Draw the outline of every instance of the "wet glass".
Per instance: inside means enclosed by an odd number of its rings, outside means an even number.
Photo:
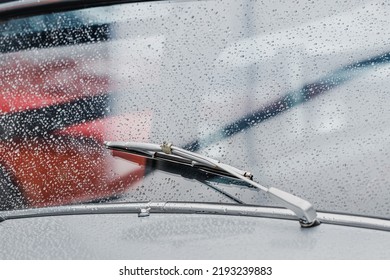
[[[390,5],[379,1],[351,1],[264,3],[260,1],[241,1],[229,3],[222,1],[174,1],[125,4],[16,19],[0,22],[0,185],[0,209],[10,209],[93,202],[126,201],[194,201],[228,203],[232,201],[201,181],[155,169],[144,160],[136,157],[126,160],[112,156],[103,146],[103,141],[137,141],[157,143],[169,141],[178,146],[207,155],[254,174],[255,180],[268,187],[276,187],[308,200],[319,210],[340,212],[389,218],[390,214],[390,144],[390,116],[388,90],[390,83],[390,50],[388,46]],[[248,204],[276,205],[262,194],[244,187],[212,182]]]

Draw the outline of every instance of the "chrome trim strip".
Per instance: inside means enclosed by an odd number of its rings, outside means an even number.
[[[351,215],[320,212],[318,217],[321,223],[328,224],[347,226],[363,228],[374,229],[379,230],[390,231],[390,220],[388,220],[377,218],[368,217]]]
[[[131,213],[140,213],[146,210],[150,213],[193,214],[210,214],[221,215],[244,216],[292,220],[297,220],[297,218],[291,210],[280,208],[243,205],[221,204],[184,202],[141,202],[137,203],[117,203],[77,205],[29,209],[10,211],[4,211],[0,212],[0,216],[5,220],[24,218],[69,215],[98,214]],[[390,220],[369,217],[341,214],[322,212],[317,212],[320,223],[379,230],[390,231]]]

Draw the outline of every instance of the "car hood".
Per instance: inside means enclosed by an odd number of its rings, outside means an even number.
[[[323,223],[319,226],[308,229],[300,228],[296,220],[275,218],[263,216],[238,215],[241,207],[241,214],[245,214],[242,206],[236,206],[237,213],[233,216],[232,209],[226,208],[227,215],[219,215],[218,211],[212,212],[213,204],[204,212],[199,211],[199,205],[188,203],[187,207],[193,207],[195,211],[169,212],[125,212],[110,213],[92,205],[80,212],[80,207],[73,210],[75,215],[64,215],[64,208],[54,216],[36,215],[29,218],[7,219],[0,224],[0,259],[7,259],[390,259],[390,252],[384,248],[390,247],[390,233],[384,231]],[[288,210],[274,208],[275,213]],[[85,211],[94,207],[96,213]],[[118,211],[124,205],[116,205]]]

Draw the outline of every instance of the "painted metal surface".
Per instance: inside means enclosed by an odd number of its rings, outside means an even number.
[[[381,231],[325,224],[311,229],[301,229],[295,221],[243,216],[229,216],[205,214],[154,214],[140,218],[136,213],[120,214],[80,215],[42,217],[10,220],[0,223],[0,259],[389,259],[390,233]]]

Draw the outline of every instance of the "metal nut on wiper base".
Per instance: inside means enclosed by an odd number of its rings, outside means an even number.
[[[165,142],[161,145],[148,143],[130,142],[106,142],[105,145],[107,149],[119,149],[127,153],[131,153],[140,152],[146,154],[153,152],[156,158],[159,154],[163,153],[166,156],[159,158],[163,160],[171,160],[180,164],[191,163],[190,166],[194,167],[205,166],[210,170],[217,172],[223,171],[231,176],[241,180],[256,188],[257,189],[267,193],[273,200],[295,213],[299,220],[301,226],[305,228],[312,227],[319,225],[316,211],[311,203],[299,197],[279,189],[272,187],[268,188],[252,180],[254,176],[250,173],[220,162],[219,161],[172,145],[173,143]],[[180,158],[180,162],[174,161]]]
[[[310,222],[308,222],[305,220],[300,219],[299,222],[302,228],[308,228],[317,226],[321,224],[321,222],[319,220],[315,219],[314,221]]]

